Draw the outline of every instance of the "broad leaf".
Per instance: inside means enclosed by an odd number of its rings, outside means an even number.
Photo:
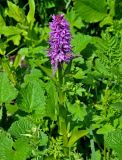
[[[27,118],[20,118],[19,120],[14,122],[9,129],[9,133],[13,136],[17,138],[19,137],[30,136],[31,138],[31,134],[36,127],[32,122],[30,122],[32,121]]]
[[[70,27],[72,30],[73,31],[74,31],[71,27],[76,27],[80,29],[80,28],[85,26],[81,20],[81,18],[77,16],[74,10],[73,9],[69,11],[68,11],[66,15],[66,17],[69,23],[70,23]],[[73,38],[74,40],[74,35]]]
[[[40,109],[42,113],[45,108],[44,105],[45,107],[45,103],[44,88],[43,90],[42,85],[40,81],[38,80],[33,80],[26,85],[27,86],[22,87],[18,96],[17,101],[19,108],[20,109],[26,112],[31,112],[37,109],[37,110]]]
[[[1,132],[0,135],[0,160],[13,160],[12,155],[12,150],[13,142],[11,138],[5,133]]]
[[[73,121],[77,121],[75,120],[79,121],[83,121],[85,116],[86,116],[87,113],[85,108],[83,108],[85,107],[78,104],[72,104],[68,103],[67,107],[68,105],[68,110],[71,114],[73,118]]]
[[[40,138],[39,142],[39,146],[46,146],[48,142],[48,137],[44,132],[40,131],[39,137],[40,135],[39,140]]]
[[[42,74],[40,70],[38,69],[33,68],[30,73],[31,74],[26,74],[24,78],[25,82],[28,83],[33,80],[39,80],[42,76]],[[41,84],[44,88],[45,83],[44,83],[41,81],[39,82],[43,84]]]
[[[73,50],[74,53],[78,54],[84,49],[85,49],[89,42],[90,43],[92,41],[92,37],[88,35],[76,34],[73,36],[72,42]]]
[[[118,156],[120,159],[121,160],[122,156],[122,129],[118,129],[112,132],[110,132],[105,136],[105,140],[107,147],[108,147],[116,151],[118,155]]]
[[[15,99],[17,95],[17,91],[12,85],[9,81],[9,80],[6,73],[2,72],[0,72],[0,104],[3,103],[9,102],[14,99]]]
[[[111,124],[107,123],[108,124],[103,125],[101,128],[97,130],[97,134],[103,134],[103,135],[109,132],[114,130],[114,128]]]
[[[1,141],[0,146],[0,160],[23,160],[27,159],[30,155],[31,151],[31,148],[29,144],[29,140],[26,139],[28,138],[20,138],[14,142],[13,141],[6,133],[0,133],[0,143]]]
[[[13,151],[13,160],[19,160],[17,159],[22,160],[24,160],[28,158],[29,158],[30,154],[31,154],[31,150],[32,150],[30,145],[29,144],[29,140],[28,140],[24,138],[20,138],[16,140],[13,146],[14,150]]]
[[[102,20],[106,15],[107,10],[106,7],[106,1],[104,0],[74,0],[75,8],[75,10],[80,17],[84,20],[88,22],[97,22]]]

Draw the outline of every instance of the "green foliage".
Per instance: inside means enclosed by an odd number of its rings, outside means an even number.
[[[28,119],[30,118],[22,118],[20,119],[19,120],[14,122],[9,129],[9,133],[13,136],[17,138],[23,136],[27,136],[25,135],[29,136],[29,133],[31,137],[31,132],[33,132],[33,130],[37,127]]]
[[[74,45],[74,51],[73,49],[74,53],[79,53],[84,49],[85,49],[89,42],[90,43],[92,41],[92,37],[88,36],[90,35],[75,34],[73,37],[72,42],[73,47]],[[83,43],[80,43],[81,42]],[[80,45],[77,45],[78,44]]]
[[[48,83],[46,88],[47,92],[47,96],[46,107],[45,106],[46,110],[46,114],[53,120],[56,120],[57,119],[57,115],[59,111],[58,106],[58,97],[56,88],[53,82],[52,81]]]
[[[0,89],[0,104],[8,102],[11,102],[11,100],[15,99],[17,95],[17,91],[11,83],[10,83],[6,73],[2,72],[0,72],[0,80],[1,84]]]
[[[122,5],[121,0],[62,0],[58,1],[54,0],[30,0],[26,1],[16,0],[1,0],[0,5],[0,160],[24,160],[28,159],[37,160],[80,160],[84,159],[91,160],[116,160],[121,159],[122,143],[122,53],[122,13],[121,15]],[[49,59],[47,55],[49,34],[49,23],[53,14],[64,14],[69,23],[72,36],[71,44],[74,57],[68,64],[61,64],[60,69],[53,74]]]
[[[11,137],[5,133],[4,132],[2,133],[1,131],[0,138],[1,136],[1,140],[0,151],[1,151],[0,155],[0,159],[3,160],[1,159],[10,160],[17,160],[19,158],[21,160],[25,160],[30,154],[31,149],[29,145],[28,141],[25,140],[20,138],[21,139],[19,139],[14,142],[13,142]]]
[[[28,83],[28,84],[21,88],[17,101],[17,102],[19,109],[29,113],[37,109],[41,109],[39,110],[43,112],[45,104],[45,100],[44,91],[40,82],[41,81],[32,80],[32,81]]]
[[[68,104],[68,110],[72,115],[72,120],[75,121],[83,121],[85,116],[87,115],[87,113],[85,108],[86,107],[82,105],[75,103],[77,104],[71,105],[73,104]]]
[[[34,0],[29,0],[29,6],[30,8],[28,13],[27,18],[28,23],[32,23],[32,25],[34,21],[35,9],[35,4]]]
[[[120,160],[121,160],[122,156],[122,151],[121,153],[122,149],[122,129],[118,129],[114,131],[109,133],[105,136],[105,141],[107,146],[110,148],[114,149],[116,151],[118,155]]]
[[[85,0],[74,0],[75,5],[75,9],[76,11],[82,19],[86,21],[91,23],[92,22],[97,22],[103,19],[106,15],[107,9],[106,10],[106,5],[107,5],[105,0],[100,0],[102,1],[96,0],[91,0],[93,1]]]
[[[9,137],[7,134],[1,131],[0,136],[1,143],[0,144],[0,152],[1,150],[0,155],[0,159],[2,160],[3,159],[8,160],[10,156],[11,159],[11,153],[13,144],[13,140],[10,138]]]
[[[24,21],[26,17],[25,17],[23,9],[19,8],[19,6],[18,6],[13,3],[9,1],[8,2],[8,9],[6,10],[6,14],[10,17],[14,19],[18,22],[23,23],[23,21]]]
[[[76,128],[73,129],[71,133],[71,136],[67,145],[69,147],[73,146],[73,145],[76,141],[82,137],[87,135],[88,133],[88,131],[86,130],[78,130],[77,126]]]

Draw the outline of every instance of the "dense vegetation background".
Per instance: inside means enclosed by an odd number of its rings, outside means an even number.
[[[0,0],[0,160],[82,160],[122,160],[122,1],[120,0],[8,0]],[[61,14],[63,13],[66,19],[70,24],[70,28],[72,36],[73,55],[81,55],[70,62],[62,65],[62,77],[60,77],[58,71],[53,77],[50,61],[47,55],[49,34],[49,23],[52,19],[52,14]],[[62,79],[62,85],[59,81]],[[60,97],[63,96],[63,101]]]

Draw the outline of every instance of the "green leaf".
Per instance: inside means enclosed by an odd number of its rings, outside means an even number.
[[[52,70],[47,68],[48,67],[45,67],[41,65],[39,65],[39,66],[44,73],[49,77],[51,77],[52,73]],[[52,76],[52,80],[56,81],[54,76],[53,78]]]
[[[26,74],[24,78],[24,80],[27,84],[28,83],[33,80],[36,79],[34,80],[39,80],[42,76],[42,72],[38,69],[34,68],[33,67],[30,73],[31,74]],[[41,81],[39,82],[41,82],[43,87],[44,87],[44,83]]]
[[[2,34],[6,36],[17,35],[21,34],[23,31],[20,29],[16,27],[12,26],[3,26],[1,27],[0,28],[0,34]]]
[[[122,129],[118,129],[112,132],[110,132],[106,135],[105,136],[105,140],[107,147],[111,148],[112,149],[117,152],[118,156],[120,159],[121,160],[122,156]]]
[[[100,27],[102,27],[106,25],[112,25],[113,23],[113,17],[109,16],[108,16],[106,17],[105,17],[103,21],[100,22]]]
[[[92,41],[92,37],[88,35],[76,34],[74,36],[73,34],[72,44],[73,48],[73,52],[75,53],[79,53],[84,49],[85,49],[89,42],[90,43]]]
[[[25,20],[25,15],[23,9],[20,8],[16,5],[9,1],[8,2],[8,7],[7,14],[8,16],[13,18],[14,19],[18,22],[19,22],[23,23]]]
[[[111,108],[112,106],[113,108],[118,110],[122,110],[122,102],[118,102],[111,104]]]
[[[54,2],[52,1],[46,1],[45,6],[45,7],[49,9],[50,8],[56,7],[55,6],[55,0]]]
[[[59,134],[62,135],[63,141],[63,145],[66,146],[67,146],[68,140],[68,134],[67,136],[68,133],[66,124],[66,120],[61,116],[59,116],[59,124],[58,122],[59,130]]]
[[[75,142],[82,137],[87,135],[88,133],[88,131],[86,130],[78,130],[78,128],[76,127],[72,130],[71,135],[71,136],[67,145],[68,147],[72,147]]]
[[[98,151],[95,151],[95,156],[96,160],[101,160],[102,158],[100,150],[96,150]]]
[[[20,44],[21,36],[19,35],[13,35],[9,37],[8,36],[7,41],[8,41],[12,40],[15,46],[16,44],[18,46]]]
[[[8,45],[6,42],[0,42],[0,53],[1,55],[5,55],[6,51],[6,49]]]
[[[109,76],[109,74],[108,70],[104,64],[100,62],[102,61],[100,59],[96,59],[95,62],[95,67],[97,71],[106,76]]]
[[[18,52],[18,53],[15,59],[14,64],[15,70],[21,63],[22,57],[27,56],[29,51],[28,48],[21,48]]]
[[[85,116],[86,116],[87,113],[85,108],[82,104],[82,106],[79,104],[74,103],[76,104],[72,104],[68,103],[67,107],[68,105],[68,111],[72,114],[73,118],[72,120],[74,121],[78,120],[76,121],[83,121]]]
[[[40,131],[40,133],[39,137],[40,135],[39,140],[40,138],[39,142],[39,146],[46,146],[48,142],[48,137],[44,132]]]
[[[0,143],[1,141],[0,146],[0,160],[23,160],[27,159],[30,155],[31,151],[31,148],[29,144],[29,140],[26,139],[28,138],[19,138],[19,139],[15,141],[15,144],[13,141],[7,134],[3,132],[4,133],[0,133]]]
[[[0,26],[3,26],[1,27],[5,26],[5,22],[2,16],[1,15],[0,13]]]
[[[4,132],[0,132],[0,160],[13,160],[12,157],[12,148],[13,142],[11,138],[5,133]]]
[[[21,48],[18,52],[19,55],[24,56],[28,56],[29,52],[29,48]]]
[[[0,84],[1,82],[0,87],[0,104],[3,103],[10,102],[12,100],[16,98],[18,92],[17,91],[12,85],[9,81],[9,80],[6,73],[2,72],[0,72]]]
[[[78,17],[73,9],[71,9],[71,10],[67,12],[66,17],[69,23],[70,23],[70,27],[76,27],[80,29],[80,28],[85,26],[82,21],[80,17]],[[73,38],[74,38],[74,37],[73,36]]]
[[[107,11],[106,6],[107,5],[105,0],[74,0],[74,7],[77,13],[81,18],[87,22],[91,22],[89,23],[101,21],[106,15]]]
[[[17,54],[16,58],[15,56],[14,64],[13,65],[15,69],[21,64],[22,56],[23,55]]]
[[[79,69],[77,73],[74,75],[72,76],[76,79],[83,79],[84,75],[84,73],[82,69]],[[81,88],[80,87],[80,89],[81,89]]]
[[[13,160],[19,160],[17,159],[22,160],[23,160],[27,159],[30,155],[31,153],[31,149],[32,151],[30,144],[29,146],[29,141],[27,139],[23,138],[20,138],[16,140],[13,146],[13,148],[16,150],[13,150]]]
[[[108,124],[103,125],[100,129],[97,130],[97,134],[105,134],[109,132],[114,130],[114,127],[111,125],[107,123]]]
[[[29,82],[26,86],[22,87],[18,96],[17,101],[17,102],[19,109],[29,113],[35,110],[40,109],[40,110],[42,113],[45,108],[44,105],[45,107],[45,102],[44,89],[43,89],[41,81],[37,80],[33,80]]]
[[[29,23],[33,24],[33,23],[35,19],[34,20],[35,8],[35,4],[34,0],[29,0],[29,11],[27,17],[28,24]]]
[[[12,115],[13,114],[18,110],[18,108],[17,104],[14,104],[6,103],[6,107],[8,114]]]
[[[58,97],[56,88],[53,82],[51,80],[47,85],[47,89],[46,87],[47,92],[47,96],[46,109],[46,113],[52,120],[56,120],[58,112]]]
[[[8,131],[12,136],[16,137],[16,138],[29,136],[29,137],[33,136],[31,135],[33,131],[34,129],[35,131],[36,126],[33,124],[29,118],[24,118],[26,117],[22,118],[21,118],[17,121],[16,121],[13,123],[12,124]]]

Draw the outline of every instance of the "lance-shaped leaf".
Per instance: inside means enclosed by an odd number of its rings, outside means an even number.
[[[0,28],[0,34],[2,34],[6,36],[9,36],[21,34],[21,33],[24,31],[16,27],[12,26],[3,26],[1,27]]]
[[[53,82],[52,81],[48,83],[47,86],[46,91],[47,89],[47,99],[46,103],[47,101],[46,105],[47,103],[46,108],[46,112],[49,117],[53,120],[55,120],[57,118],[58,110],[58,103],[57,99],[58,101],[58,97],[57,93],[56,88]]]
[[[30,9],[28,13],[27,18],[28,23],[33,23],[35,19],[34,20],[35,8],[35,4],[34,0],[29,0],[29,9]]]
[[[10,18],[11,17],[17,21],[23,23],[25,20],[25,15],[23,9],[19,8],[18,6],[13,3],[9,1],[8,2],[8,7],[7,14]]]
[[[0,26],[5,26],[5,22],[1,14],[0,15]]]
[[[72,147],[76,141],[82,137],[87,135],[88,133],[88,131],[86,130],[78,130],[78,128],[76,127],[72,130],[71,135],[71,136],[67,145],[68,147]]]

